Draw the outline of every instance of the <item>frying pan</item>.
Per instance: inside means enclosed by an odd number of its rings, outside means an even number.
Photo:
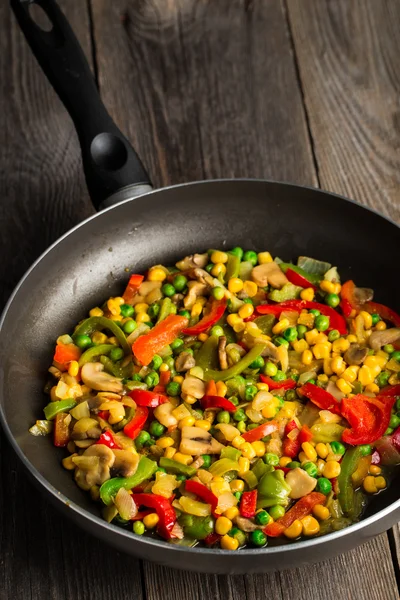
[[[27,430],[42,412],[44,401],[42,390],[55,339],[63,332],[70,331],[91,307],[99,304],[109,295],[120,295],[127,279],[127,269],[139,272],[156,263],[173,264],[179,257],[211,247],[228,248],[239,245],[254,250],[268,249],[287,259],[302,254],[318,257],[338,266],[344,277],[354,277],[359,284],[374,287],[378,300],[398,308],[400,304],[400,289],[393,287],[393,261],[400,245],[399,228],[395,223],[347,199],[315,189],[262,180],[224,180],[192,183],[151,191],[151,184],[143,166],[127,140],[112,121],[101,101],[85,57],[69,25],[54,0],[36,0],[52,23],[52,31],[42,31],[30,17],[29,0],[11,0],[11,4],[22,30],[38,61],[74,121],[82,149],[83,164],[90,196],[99,212],[64,235],[39,258],[18,284],[3,313],[0,332],[0,359],[1,421],[9,441],[33,480],[51,501],[77,524],[118,549],[168,566],[203,572],[234,573],[262,572],[321,560],[350,549],[391,527],[400,518],[399,478],[371,503],[363,520],[343,530],[311,540],[237,552],[199,548],[188,549],[153,539],[136,536],[100,519],[98,507],[74,483],[70,474],[59,466],[63,452],[54,449],[50,440],[31,436]]]

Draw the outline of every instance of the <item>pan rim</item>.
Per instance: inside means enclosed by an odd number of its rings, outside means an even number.
[[[115,205],[106,208],[102,211],[94,214],[77,224],[52,243],[33,263],[18,282],[4,308],[0,318],[0,341],[3,327],[10,307],[15,297],[25,281],[45,256],[72,233],[78,230],[89,222],[116,208],[132,202],[142,197],[174,189],[192,186],[203,186],[217,184],[247,183],[266,184],[271,184],[307,190],[329,196],[357,206],[361,209],[367,211],[400,229],[400,226],[389,217],[372,208],[364,206],[357,202],[342,195],[310,186],[300,185],[288,182],[258,178],[224,178],[182,183],[152,190],[138,196],[124,200]],[[97,525],[112,535],[120,536],[129,540],[178,553],[187,552],[188,548],[176,546],[165,541],[142,537],[133,539],[131,533],[107,522],[70,500],[49,482],[36,468],[24,454],[9,427],[4,413],[3,402],[0,402],[0,421],[7,438],[23,465],[32,476],[39,487],[45,489],[52,497],[54,504],[61,503],[92,524]],[[400,508],[400,498],[388,506],[367,518],[338,531],[319,537],[283,545],[256,549],[246,549],[246,555],[253,556],[267,555],[296,552],[301,549],[305,550],[326,542],[340,539],[365,528]],[[242,556],[226,550],[194,547],[189,549],[193,554],[216,556]]]

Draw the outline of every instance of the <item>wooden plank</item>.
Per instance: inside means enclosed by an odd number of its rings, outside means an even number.
[[[351,197],[400,221],[400,116],[398,103],[400,74],[400,65],[398,59],[400,44],[400,3],[396,0],[360,0],[349,2],[345,0],[288,0],[288,10],[315,150],[320,180],[322,187]]]

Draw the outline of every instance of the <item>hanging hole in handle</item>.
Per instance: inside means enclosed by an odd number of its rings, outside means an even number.
[[[35,24],[38,28],[45,32],[49,32],[53,30],[53,24],[44,9],[38,4],[34,3],[30,3],[28,8],[30,17]]]

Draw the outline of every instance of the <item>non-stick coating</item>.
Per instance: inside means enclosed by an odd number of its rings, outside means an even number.
[[[302,254],[318,257],[338,266],[343,278],[354,277],[358,284],[375,288],[377,300],[398,308],[400,304],[400,288],[394,287],[393,266],[400,243],[399,227],[376,214],[342,198],[316,190],[271,182],[227,180],[184,185],[160,190],[126,202],[96,215],[59,240],[33,267],[17,289],[5,312],[0,334],[1,400],[3,424],[10,439],[24,463],[58,506],[89,531],[122,550],[172,566],[201,571],[229,573],[264,571],[283,567],[283,554],[285,567],[318,560],[348,549],[391,526],[400,517],[400,502],[394,488],[379,497],[374,509],[381,512],[346,530],[319,539],[283,547],[237,553],[172,547],[164,543],[139,538],[100,520],[98,508],[74,483],[70,473],[60,467],[61,451],[54,450],[49,439],[33,438],[27,430],[41,416],[45,398],[42,391],[55,340],[62,333],[68,332],[88,311],[109,296],[121,293],[130,272],[139,272],[156,263],[172,264],[179,257],[212,247],[228,249],[238,245],[247,249],[268,250],[287,260]]]

